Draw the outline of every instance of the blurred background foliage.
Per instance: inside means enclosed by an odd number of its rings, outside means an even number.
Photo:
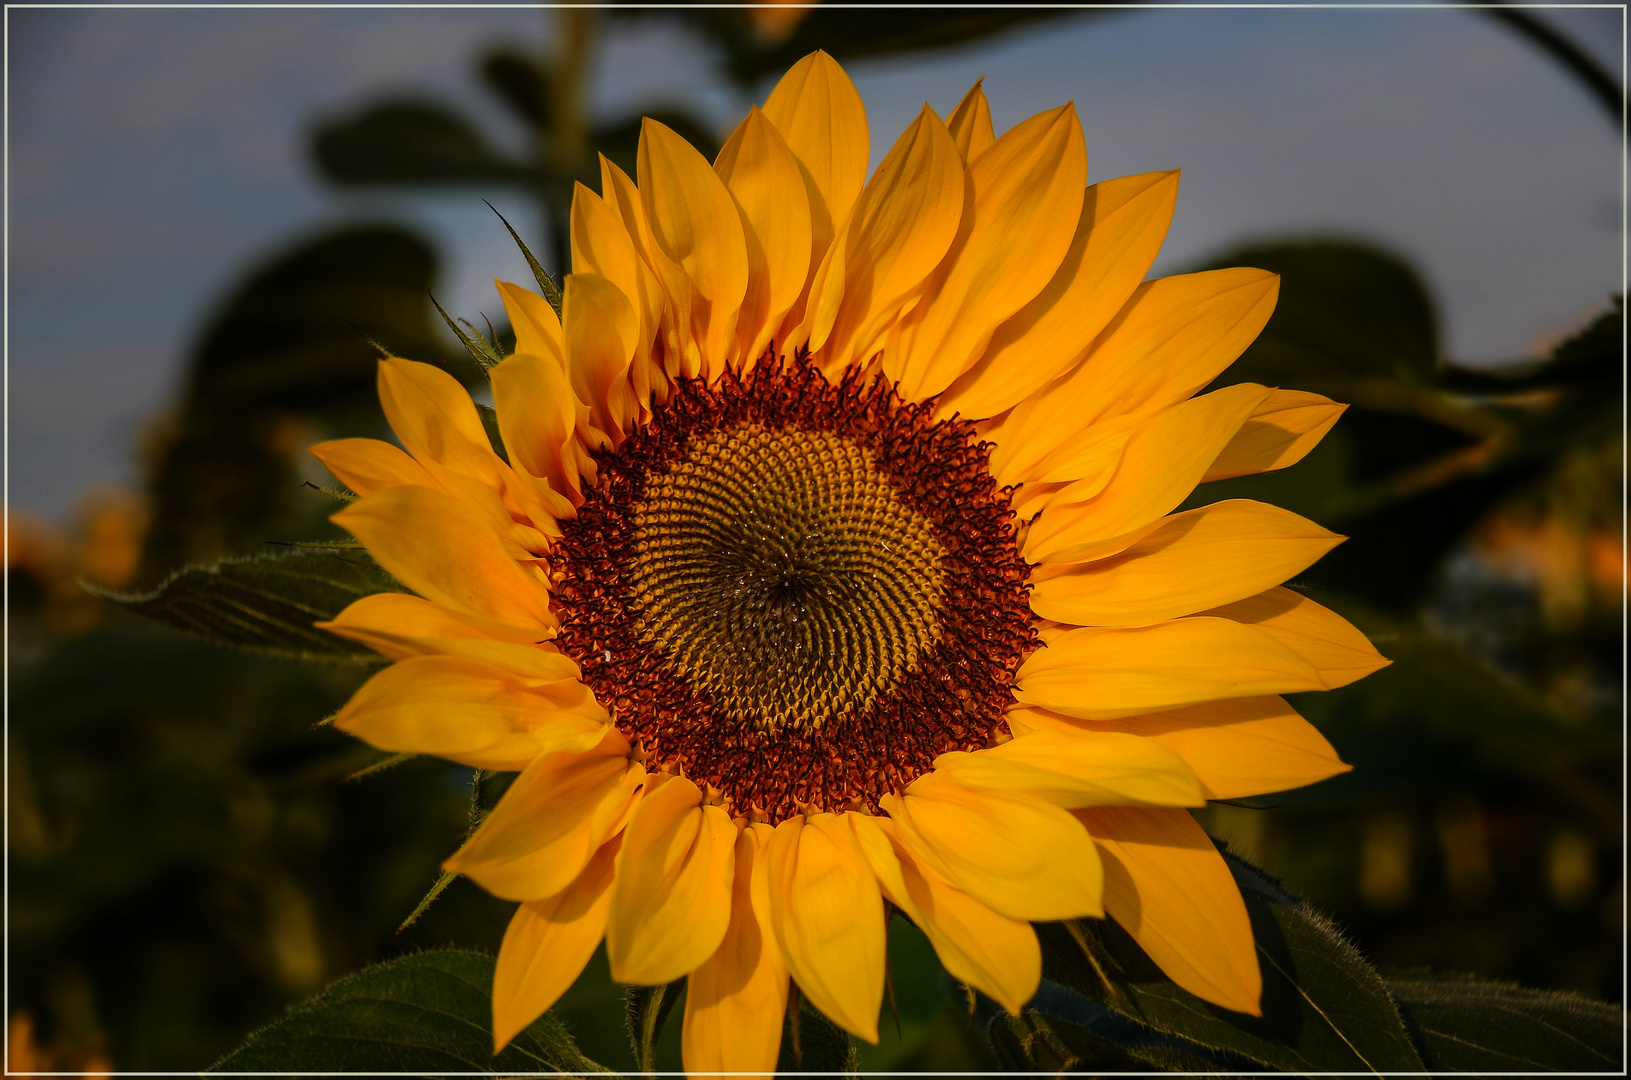
[[[303,485],[303,448],[320,437],[386,433],[373,393],[374,343],[478,382],[479,369],[443,328],[429,298],[438,258],[427,242],[401,228],[357,225],[305,241],[251,274],[199,332],[182,398],[142,448],[148,490],[91,494],[71,534],[20,518],[10,521],[10,967],[12,1066],[191,1070],[208,1065],[290,1004],[370,962],[431,946],[497,947],[510,907],[461,881],[401,930],[472,820],[470,771],[423,759],[399,764],[321,725],[371,670],[367,663],[305,664],[231,651],[114,611],[79,586],[148,587],[181,565],[265,551],[271,541],[336,539],[331,500]],[[1207,827],[1329,914],[1381,968],[1460,971],[1620,1000],[1624,872],[1621,816],[1623,319],[1618,305],[1539,361],[1471,371],[1441,352],[1433,298],[1406,260],[1351,239],[1329,237],[1240,248],[1214,260],[1281,273],[1281,302],[1265,333],[1223,378],[1317,391],[1353,405],[1331,435],[1296,469],[1207,485],[1194,502],[1250,496],[1288,507],[1352,537],[1295,584],[1364,628],[1395,665],[1350,688],[1296,702],[1356,768],[1313,789],[1200,811]],[[962,43],[1059,12],[703,9],[680,13],[559,11],[549,55],[500,47],[477,59],[474,73],[535,132],[531,155],[510,157],[451,106],[407,97],[364,103],[312,133],[315,166],[336,186],[511,186],[537,199],[553,271],[565,269],[565,222],[574,180],[598,186],[597,151],[633,172],[638,116],[592,126],[584,119],[583,76],[602,18],[679,18],[700,29],[743,87],[816,47],[845,59]],[[864,1068],[985,1068],[993,1048],[919,933],[896,919],[889,943],[898,1020],[859,1060]],[[596,960],[557,1011],[590,1059],[632,1069],[619,991]],[[654,113],[712,156],[718,133],[681,111]],[[658,1045],[658,1065],[677,1067],[677,1024]]]

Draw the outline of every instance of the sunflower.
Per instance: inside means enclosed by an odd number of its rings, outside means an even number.
[[[1282,584],[1341,540],[1294,513],[1231,499],[1174,513],[1200,482],[1290,466],[1320,439],[1343,408],[1316,395],[1243,383],[1196,395],[1250,344],[1274,308],[1276,276],[1235,268],[1144,281],[1173,213],[1178,174],[1166,171],[1087,184],[1083,135],[1071,104],[1034,116],[997,137],[979,84],[945,121],[926,106],[871,175],[864,105],[840,66],[819,52],[801,60],[735,130],[712,165],[666,126],[644,122],[636,181],[602,158],[600,193],[576,187],[562,316],[537,294],[499,282],[517,350],[490,370],[501,456],[461,385],[435,367],[396,358],[380,363],[379,396],[402,448],[366,438],[324,442],[313,451],[360,498],[334,518],[415,594],[370,595],[324,625],[395,660],[360,688],[335,723],[373,745],[520,775],[447,866],[519,906],[502,942],[492,992],[499,1048],[559,998],[604,938],[614,979],[652,985],[688,977],[682,1041],[688,1070],[773,1070],[791,986],[842,1028],[875,1042],[885,975],[886,920],[897,911],[924,930],[948,973],[1016,1013],[1040,985],[1036,921],[1115,918],[1177,984],[1228,1009],[1258,1014],[1261,983],[1247,913],[1222,857],[1186,808],[1307,784],[1346,770],[1328,743],[1278,695],[1343,686],[1387,663],[1348,622]]]

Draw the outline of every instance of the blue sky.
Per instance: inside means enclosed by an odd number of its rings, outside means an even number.
[[[341,193],[324,187],[309,164],[306,135],[313,120],[350,111],[381,94],[408,92],[450,98],[481,119],[497,142],[518,145],[523,132],[479,87],[472,66],[482,47],[504,41],[544,49],[552,15],[533,9],[358,10],[10,10],[9,15],[9,491],[12,506],[61,519],[87,486],[137,482],[130,450],[171,399],[190,345],[212,308],[260,260],[298,237],[356,217],[415,223],[443,249],[445,278],[437,291],[459,312],[496,311],[491,277],[526,277],[506,237],[473,190],[422,198]],[[1091,179],[1182,166],[1178,215],[1156,273],[1173,273],[1240,241],[1316,233],[1360,236],[1389,246],[1418,264],[1439,299],[1448,354],[1480,364],[1531,355],[1584,320],[1621,288],[1621,140],[1603,110],[1547,58],[1484,16],[1451,7],[1422,10],[1139,10],[1048,25],[957,50],[850,66],[868,105],[875,163],[925,100],[944,112],[982,75],[998,127],[1073,98],[1086,130]],[[725,131],[749,105],[716,76],[702,45],[658,20],[612,26],[602,38],[592,101],[602,114],[678,98]],[[1544,13],[1620,74],[1622,11],[1601,8]]]

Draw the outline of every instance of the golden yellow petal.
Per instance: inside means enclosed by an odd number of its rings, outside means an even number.
[[[788,972],[776,946],[767,911],[753,903],[753,881],[764,878],[768,869],[764,851],[773,830],[765,825],[744,827],[736,842],[729,926],[716,953],[688,976],[682,1036],[682,1061],[691,1076],[715,1076],[728,1073],[774,1073],[779,1050],[788,996]]]
[[[1000,914],[969,896],[915,857],[901,841],[893,820],[851,812],[846,816],[886,898],[926,934],[947,972],[990,996],[1015,1015],[1035,993],[1042,975],[1039,945],[1029,923]]]
[[[737,829],[724,809],[717,805],[703,806],[701,791],[689,780],[675,777],[645,796],[624,830],[607,927],[607,952],[613,978],[624,984],[658,985],[678,979],[702,964],[719,948],[731,916]]]
[[[865,356],[914,290],[918,289],[951,247],[964,213],[966,185],[962,161],[942,121],[926,105],[916,120],[892,147],[855,203],[854,211],[813,281],[805,327],[793,335],[795,340],[805,339],[827,370],[835,370]]]
[[[1087,628],[1072,630],[1031,655],[1016,672],[1015,700],[1080,718],[1095,719],[1128,716],[1225,698],[1326,689],[1325,681],[1312,664],[1265,629],[1225,618],[1191,617],[1138,628]]]
[[[605,731],[605,715],[582,684],[572,679],[558,689],[529,685],[502,668],[463,657],[427,656],[403,660],[377,673],[358,689],[334,720],[334,726],[381,749],[396,753],[431,754],[479,768],[510,770],[521,769],[541,754],[555,750],[585,750],[599,742]]]
[[[366,495],[388,487],[400,485],[436,486],[436,482],[422,466],[398,447],[380,440],[364,438],[350,438],[322,442],[312,446],[309,451],[343,484],[358,495]]]
[[[1201,806],[1206,800],[1199,780],[1181,756],[1158,742],[1123,733],[1055,730],[1034,731],[998,746],[972,752],[953,752],[939,755],[933,768],[966,788],[1027,794],[1068,809],[1100,805]]]
[[[1250,922],[1238,889],[1224,861],[1199,825],[1183,810],[1102,808],[1077,812],[1103,855],[1106,912],[1128,931],[1150,957],[1176,984],[1208,1001],[1249,1015],[1260,1016],[1261,977]]]
[[[794,980],[813,1005],[847,1031],[870,1042],[877,1043],[877,1022],[882,1000],[886,949],[886,928],[879,886],[845,821],[839,816],[818,812],[807,821],[798,816],[778,824],[768,847],[769,874],[767,884],[771,921],[777,945]]]
[[[1037,480],[1036,465],[1050,455],[1068,457],[1070,440],[1089,434],[1095,425],[1117,417],[1145,418],[1191,396],[1237,358],[1263,327],[1275,305],[1279,278],[1261,270],[1240,268],[1162,278],[1140,285],[1074,370],[1018,406],[1012,437],[992,452],[994,472]]]
[[[752,108],[722,149],[713,167],[740,206],[752,272],[738,327],[736,360],[752,364],[768,345],[788,312],[801,297],[812,269],[810,208],[806,188],[796,159],[777,130],[758,108]]]
[[[1212,481],[1285,468],[1299,461],[1324,437],[1347,407],[1320,395],[1302,391],[1277,389],[1271,392],[1210,467],[1202,481]]]
[[[981,78],[974,84],[955,108],[947,121],[948,130],[965,162],[970,162],[996,142],[989,105],[983,93]]]
[[[1268,696],[1215,701],[1159,713],[1105,720],[1078,720],[1032,707],[1013,708],[1004,716],[1015,734],[1061,728],[1073,731],[1125,732],[1160,742],[1178,754],[1196,772],[1208,799],[1232,799],[1297,788],[1350,770],[1326,739],[1280,697]]]
[[[648,117],[643,122],[639,146],[640,191],[647,219],[658,247],[684,271],[692,289],[691,330],[705,363],[721,364],[746,292],[749,271],[741,219],[734,200],[705,158],[681,136]]]
[[[1250,383],[1227,387],[1181,403],[1156,414],[1133,431],[1107,484],[1101,476],[1092,476],[1057,493],[1034,522],[1024,542],[1024,553],[1031,562],[1073,562],[1115,554],[1137,540],[1190,494],[1204,472],[1268,392],[1266,388]]]
[[[621,831],[638,802],[646,770],[629,759],[629,744],[615,728],[608,728],[600,743],[587,751],[544,754],[525,768],[468,841],[442,865],[446,869],[469,877],[486,890],[504,899],[525,901],[545,899],[562,891],[578,876],[601,845]]]
[[[1054,276],[1042,292],[997,329],[980,360],[951,386],[938,405],[937,416],[992,417],[1019,404],[1081,361],[1096,338],[1130,298],[1152,264],[1170,224],[1178,187],[1178,171],[1166,171],[1108,180],[1088,187],[1071,245]]]
[[[570,231],[574,272],[596,274],[612,282],[632,304],[638,317],[638,335],[629,378],[643,419],[649,419],[649,405],[654,387],[660,384],[662,374],[650,352],[662,320],[664,298],[661,285],[636,246],[636,240],[611,204],[580,182],[574,186]]]
[[[1282,587],[1270,589],[1254,597],[1211,609],[1203,614],[1233,620],[1267,632],[1314,667],[1322,680],[1321,689],[1333,689],[1346,685],[1392,663],[1379,653],[1364,635],[1340,616],[1301,594]]]
[[[389,357],[378,362],[378,393],[387,419],[403,446],[422,465],[439,464],[468,476],[481,477],[493,475],[498,462],[474,404],[465,388],[447,372],[428,364]]]
[[[493,985],[494,1054],[498,1053],[518,1034],[552,1006],[577,978],[604,936],[618,837],[600,847],[581,874],[562,892],[548,899],[521,904],[512,918],[501,943],[495,967]]]
[[[844,70],[827,53],[818,51],[798,61],[781,79],[764,104],[763,113],[780,132],[806,175],[812,226],[812,269],[849,215],[866,178],[870,149],[868,128],[863,101]]]
[[[512,465],[547,484],[552,491],[581,502],[581,482],[571,445],[578,426],[579,402],[559,359],[538,354],[516,353],[489,371],[500,433]]]
[[[691,329],[692,286],[684,269],[664,252],[656,240],[639,190],[631,179],[613,162],[601,154],[602,193],[608,206],[624,225],[639,254],[658,283],[661,295],[659,328],[665,349],[664,377],[684,374],[693,378],[701,369],[702,359]]]
[[[1016,920],[1039,921],[1102,915],[1100,869],[1095,851],[1085,832],[1068,812],[1043,800],[1022,794],[970,789],[935,771],[917,778],[902,795],[885,795],[881,804],[897,825],[900,842],[914,857],[993,910]]]
[[[331,518],[358,539],[387,571],[423,597],[459,613],[525,628],[551,629],[558,623],[550,610],[546,584],[536,573],[517,564],[503,547],[487,520],[464,500],[430,488],[404,486],[385,489],[360,499]]]
[[[594,274],[572,274],[565,277],[564,328],[568,360],[567,371],[577,398],[590,404],[591,425],[618,443],[637,417],[637,404],[629,378],[630,366],[635,354],[639,324],[634,308],[622,291],[607,279]]]
[[[903,396],[912,402],[939,394],[978,360],[998,326],[1035,298],[1047,286],[1072,243],[1070,225],[1080,220],[1088,162],[1075,108],[1068,104],[1018,123],[966,169],[973,190],[972,217],[963,223],[964,233],[925,287],[931,301],[920,305],[906,324],[898,354],[885,356],[885,372],[899,377]]]
[[[565,365],[564,341],[560,319],[551,305],[541,296],[525,288],[503,281],[495,281],[516,339],[516,352],[534,354],[552,358]]]
[[[533,647],[545,640],[536,628],[520,627],[457,613],[419,597],[401,593],[386,592],[363,596],[349,605],[331,621],[314,623],[318,627],[366,644],[395,660],[437,651],[417,642],[466,639],[475,644],[496,643],[525,644],[534,651],[544,651]]]
[[[1114,556],[1080,564],[1042,567],[1033,577],[1031,608],[1042,618],[1080,625],[1141,625],[1196,612],[1254,595],[1303,571],[1342,541],[1341,537],[1289,511],[1251,500],[1229,500],[1164,518],[1158,527]]]

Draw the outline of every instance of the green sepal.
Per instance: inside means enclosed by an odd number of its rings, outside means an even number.
[[[181,569],[148,593],[125,593],[82,582],[87,591],[146,618],[224,644],[296,659],[380,664],[382,657],[364,646],[316,628],[313,623],[331,620],[353,601],[375,593],[408,591],[362,550],[339,546],[323,546],[228,560],[211,565],[197,565]]]
[[[834,1023],[800,995],[796,995],[797,1005],[787,1010],[777,1067],[778,1073],[797,1072],[852,1076],[859,1072],[861,1064],[857,1048],[849,1033]]]
[[[490,202],[486,203],[500,219],[523,255],[543,296],[549,303],[559,318],[563,313],[563,297],[560,288],[553,279],[544,269],[518,234],[503,215]]]
[[[642,1074],[650,1074],[656,1071],[658,1041],[664,1026],[685,985],[683,980],[657,986],[630,986],[625,988],[626,1021],[637,1068]]]
[[[490,343],[472,328],[472,333],[467,334],[439,303],[432,294],[429,298],[439,315],[479,367],[486,371],[497,365],[503,359],[494,343]]]
[[[494,1056],[491,1003],[494,957],[473,951],[439,950],[391,959],[338,981],[314,997],[290,1009],[288,1015],[251,1035],[242,1047],[215,1064],[209,1072],[310,1073],[359,1071],[431,1075],[464,1072],[515,1074],[560,1073],[584,1074],[610,1071],[584,1056],[560,1020],[546,1012]]]

